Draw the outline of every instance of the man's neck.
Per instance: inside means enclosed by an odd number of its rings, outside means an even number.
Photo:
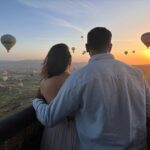
[[[102,54],[106,54],[110,52],[105,52],[107,51],[103,52],[97,52],[91,53],[93,52],[89,53],[91,57],[95,55]]]

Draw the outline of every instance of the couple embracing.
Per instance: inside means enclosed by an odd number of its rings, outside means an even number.
[[[41,81],[40,94],[33,100],[33,104],[38,120],[46,127],[43,134],[41,149],[46,150],[52,149],[53,150],[130,150],[137,150],[146,149],[146,118],[150,117],[150,89],[141,72],[133,67],[115,59],[111,52],[112,45],[111,40],[112,35],[110,31],[103,27],[97,27],[88,32],[87,39],[86,49],[91,58],[86,66],[79,70],[70,74],[71,60],[71,55],[68,46],[64,44],[58,44],[52,47],[45,59],[41,73],[43,80]]]

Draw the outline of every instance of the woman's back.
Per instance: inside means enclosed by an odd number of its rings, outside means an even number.
[[[69,120],[66,118],[60,122],[55,126],[52,128],[45,128],[43,134],[42,142],[41,146],[41,150],[78,150],[78,143],[79,143],[76,129],[75,124],[73,119]],[[43,79],[41,82],[41,93],[47,102],[48,103],[55,97],[63,84],[69,75],[69,73],[64,73],[58,76],[55,76],[51,78],[47,79]]]
[[[51,78],[47,78],[42,80],[41,83],[40,87],[41,93],[47,102],[48,104],[53,98],[54,100],[54,98],[57,94],[59,90],[69,75],[70,74],[66,72],[62,74],[61,75],[55,76]]]
[[[43,63],[43,65],[41,71],[41,77],[44,79],[41,81],[40,90],[42,95],[48,104],[49,103],[54,99],[63,84],[69,75],[72,59],[69,49],[69,47],[65,44],[60,43],[62,44],[57,44],[53,46],[52,47],[48,53]],[[41,150],[78,150],[78,145],[79,145],[77,133],[73,117],[66,117],[65,119],[58,123],[52,128],[45,128],[43,134],[42,142],[41,146]]]

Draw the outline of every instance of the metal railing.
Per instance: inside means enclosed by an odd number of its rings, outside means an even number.
[[[31,106],[22,111],[15,114],[5,119],[1,120],[0,121],[0,150],[35,150],[33,149],[39,150],[40,148],[40,143],[42,135],[43,130],[43,126],[37,121],[36,117],[35,112],[32,106]],[[148,147],[150,144],[150,119],[147,119],[147,139]],[[150,149],[150,147],[147,148]]]
[[[38,150],[40,147],[40,143],[42,134],[43,126],[37,121],[36,117],[35,112],[32,106],[31,106],[22,111],[15,114],[5,119],[1,120],[0,121],[0,150],[31,150],[35,149]]]

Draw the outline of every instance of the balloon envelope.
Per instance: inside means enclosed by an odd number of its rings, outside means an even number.
[[[141,40],[145,45],[148,49],[150,46],[150,32],[148,32],[143,34],[142,33]]]
[[[24,85],[22,81],[21,80],[18,84],[19,87],[23,87]]]
[[[83,55],[87,52],[85,51],[83,51],[82,54]]]
[[[4,76],[2,77],[3,81],[7,81],[8,80],[8,76]]]
[[[8,74],[7,70],[5,70],[2,72],[2,76],[7,76]]]
[[[15,45],[16,41],[16,38],[13,36],[9,34],[6,34],[1,37],[1,42],[6,49],[8,53],[9,52],[11,48]]]
[[[8,73],[5,69],[2,73],[2,77],[3,81],[7,81],[8,79]]]
[[[124,54],[127,55],[128,53],[128,51],[125,51]]]
[[[73,47],[71,48],[73,53],[75,52],[75,47]]]

